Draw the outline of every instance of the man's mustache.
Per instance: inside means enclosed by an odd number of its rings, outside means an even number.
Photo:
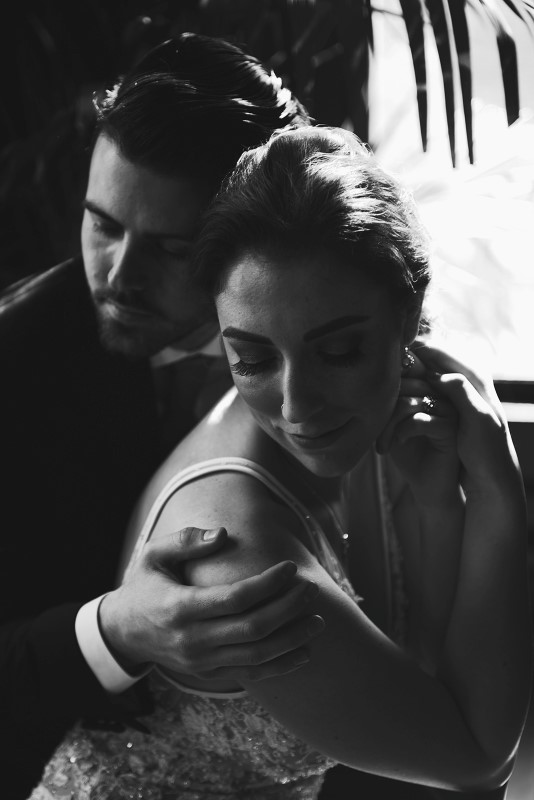
[[[136,311],[147,314],[154,314],[153,310],[149,307],[141,293],[129,293],[98,290],[93,293],[95,301],[99,304],[107,303],[108,302],[124,308],[128,310]]]

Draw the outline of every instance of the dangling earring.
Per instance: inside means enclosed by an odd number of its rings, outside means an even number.
[[[415,359],[409,350],[408,346],[404,346],[404,353],[402,357],[401,362],[402,366],[408,369],[412,367],[415,363]]]

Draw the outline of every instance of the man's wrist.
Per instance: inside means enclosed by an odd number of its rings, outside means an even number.
[[[129,688],[150,671],[152,665],[146,665],[129,670],[125,666],[114,654],[102,634],[99,622],[99,608],[106,595],[103,595],[82,606],[77,615],[75,623],[75,631],[80,649],[88,665],[101,685],[107,691],[114,693],[119,693]]]
[[[127,656],[123,651],[119,650],[110,635],[109,627],[103,624],[103,618],[102,610],[105,603],[109,601],[110,594],[106,594],[100,598],[97,611],[97,621],[100,634],[103,641],[111,655],[124,671],[133,677],[142,676],[150,670],[153,665],[146,662],[137,662]]]

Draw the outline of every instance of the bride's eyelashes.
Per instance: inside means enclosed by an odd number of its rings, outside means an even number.
[[[258,373],[267,371],[269,364],[275,359],[269,359],[258,362],[251,362],[247,363],[241,359],[240,360],[230,365],[231,371],[235,374],[245,377],[249,377],[258,374]]]
[[[319,351],[317,355],[326,365],[343,368],[348,368],[357,364],[361,357],[361,348],[357,346],[346,351],[337,353],[323,351]],[[236,374],[242,377],[250,377],[258,374],[267,372],[273,368],[276,357],[272,357],[258,361],[252,361],[248,362],[241,358],[236,362],[230,364],[231,371]]]

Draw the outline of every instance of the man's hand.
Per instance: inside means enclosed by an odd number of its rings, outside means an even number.
[[[202,588],[183,585],[179,578],[181,562],[209,555],[221,548],[228,537],[224,528],[208,532],[195,528],[186,528],[153,543],[148,543],[125,583],[105,597],[100,607],[100,624],[103,636],[113,654],[125,669],[133,673],[153,662],[174,671],[205,677],[257,680],[293,671],[309,660],[305,645],[324,628],[323,618],[305,613],[308,605],[318,591],[315,585],[295,577],[296,567],[292,562],[283,562],[256,576],[231,584]]]

